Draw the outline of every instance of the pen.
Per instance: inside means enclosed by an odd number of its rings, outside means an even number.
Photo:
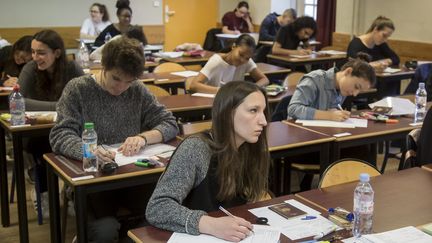
[[[236,217],[224,208],[221,206],[219,206],[219,209],[227,215],[234,218]],[[255,232],[251,229],[248,229],[253,233]]]
[[[330,234],[336,230],[336,228],[337,227],[334,226],[330,227],[327,229],[319,233],[312,238],[315,240],[317,240],[322,238]]]
[[[337,108],[342,111],[343,109],[339,103]]]
[[[104,145],[100,145],[100,146],[104,151],[105,149],[105,152],[109,153],[109,152],[105,147]],[[112,158],[111,161],[112,163],[116,163]]]
[[[302,220],[310,220],[318,218],[315,216],[308,216],[310,215],[306,216],[303,218],[300,219]]]

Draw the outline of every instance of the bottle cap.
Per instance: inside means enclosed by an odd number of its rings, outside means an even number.
[[[419,88],[425,88],[425,83],[424,82],[420,82],[419,84]]]
[[[19,84],[15,84],[13,87],[13,91],[15,92],[19,92],[20,90],[20,85]]]
[[[84,128],[87,129],[93,129],[94,127],[94,123],[92,122],[87,122],[84,124]]]
[[[363,182],[368,182],[370,181],[370,177],[369,174],[365,173],[361,173],[360,176],[360,181]]]

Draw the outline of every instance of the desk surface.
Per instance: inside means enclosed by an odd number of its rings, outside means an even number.
[[[404,69],[398,72],[392,73],[377,72],[376,75],[378,79],[393,77],[398,77],[402,78],[409,77],[413,77],[415,73],[415,70],[406,70]]]
[[[48,129],[52,128],[55,124],[54,123],[44,124],[27,125],[23,126],[19,126],[15,127],[11,126],[9,122],[2,119],[0,119],[0,125],[4,127],[8,132],[19,132],[37,130]]]
[[[375,199],[373,229],[377,233],[410,225],[415,226],[423,225],[432,221],[432,211],[430,207],[432,203],[432,174],[428,171],[418,168],[412,168],[371,178],[371,183],[372,187],[375,192]],[[358,182],[354,182],[321,189],[317,189],[296,194],[300,198],[312,203],[320,207],[324,210],[333,207],[339,206],[351,211],[353,207],[353,192]]]
[[[131,230],[128,232],[128,236],[138,243],[143,243],[141,242],[150,243],[156,243],[167,242],[171,236],[172,232],[164,230],[159,229],[152,226],[143,227]],[[231,208],[230,212],[235,215],[243,218],[251,222],[255,222],[256,218],[253,214],[247,210],[250,209],[280,203],[286,200],[295,199],[306,205],[315,209],[323,213],[326,211],[319,209],[318,207],[301,200],[290,195],[276,198],[266,201],[250,204],[243,205],[238,207]],[[284,243],[293,242],[281,233],[280,243]],[[224,216],[222,212],[219,211],[210,213],[211,216]]]
[[[288,55],[278,55],[271,54],[267,55],[268,58],[278,60],[289,63],[303,63],[316,62],[328,60],[331,61],[341,60],[347,58],[346,54],[340,55],[320,55],[312,54],[310,58],[300,58],[292,57]]]
[[[204,51],[204,55],[203,56],[191,57],[183,57],[185,56],[174,58],[161,58],[164,60],[170,62],[178,63],[181,64],[186,65],[190,63],[203,63],[207,62],[210,57],[216,53],[209,51]]]

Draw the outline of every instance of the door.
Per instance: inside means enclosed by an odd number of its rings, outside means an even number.
[[[197,43],[203,45],[207,30],[215,27],[218,19],[218,0],[164,0],[163,11],[164,16],[163,16],[165,28],[165,34],[164,51],[172,51],[176,46],[186,42],[191,43]]]

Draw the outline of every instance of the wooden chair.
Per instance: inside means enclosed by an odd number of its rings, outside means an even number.
[[[362,173],[368,173],[372,177],[376,176],[381,175],[378,169],[374,166],[364,161],[356,159],[347,158],[337,161],[333,163],[327,168],[323,174],[319,183],[319,188],[323,188],[359,180],[359,175]]]
[[[211,128],[212,122],[210,121],[204,121],[200,122],[188,123],[183,123],[179,124],[180,132],[181,135],[186,136],[197,133],[207,130]]]
[[[290,72],[292,73],[288,74],[284,81],[283,86],[286,87],[292,86],[296,86],[300,80],[304,75],[306,73],[300,72]]]
[[[170,93],[164,89],[158,86],[154,85],[147,84],[145,85],[150,92],[154,95],[158,97],[165,96],[170,96]]]
[[[162,63],[155,67],[156,68],[152,71],[155,73],[163,73],[181,71],[186,71],[187,69],[183,66],[177,63],[169,62],[164,62],[166,63]]]

